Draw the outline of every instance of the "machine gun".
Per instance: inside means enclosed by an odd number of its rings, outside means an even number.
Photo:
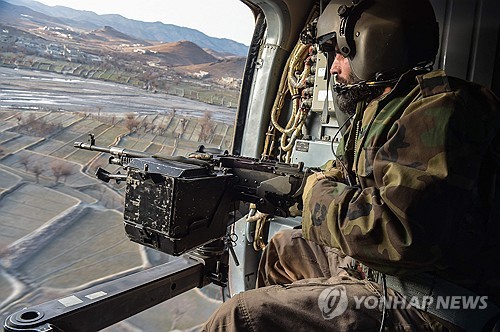
[[[225,287],[227,283],[229,252],[237,262],[229,240],[228,227],[234,222],[230,217],[242,202],[254,203],[260,212],[284,217],[288,216],[290,207],[301,202],[301,196],[309,170],[302,166],[229,155],[227,151],[208,149],[202,146],[188,158],[156,155],[151,155],[114,146],[102,147],[95,145],[94,135],[90,135],[89,142],[74,142],[76,148],[110,154],[109,163],[122,166],[126,174],[113,174],[99,167],[95,175],[102,181],[126,181],[125,192],[124,221],[125,231],[130,240],[174,256],[183,255],[174,261],[84,290],[65,298],[48,302],[18,311],[7,318],[4,325],[5,331],[87,331],[101,329],[193,288],[213,283]]]
[[[126,181],[124,216],[125,231],[131,240],[172,255],[179,255],[224,236],[228,225],[229,212],[235,209],[235,203],[239,201],[254,203],[260,212],[287,217],[291,206],[301,202],[301,194],[305,180],[303,166],[228,155],[227,151],[211,150],[201,146],[192,154],[193,158],[150,155],[117,147],[97,147],[92,136],[89,143],[75,142],[74,147],[82,149],[110,153],[109,163],[120,165],[125,168],[128,174],[112,174],[100,168],[96,172],[96,177],[106,182],[112,181]]]

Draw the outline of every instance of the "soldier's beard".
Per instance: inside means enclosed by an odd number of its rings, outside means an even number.
[[[351,116],[355,114],[356,110],[356,106],[358,102],[363,101],[367,104],[377,97],[381,95],[384,91],[384,87],[378,87],[363,85],[358,85],[347,88],[347,90],[341,93],[337,94],[337,104],[340,110],[344,113]],[[346,84],[354,84],[359,82],[360,80],[355,77],[352,72],[347,79],[341,77],[337,77],[337,83]]]

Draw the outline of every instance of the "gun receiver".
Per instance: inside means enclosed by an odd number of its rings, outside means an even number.
[[[236,210],[239,201],[254,203],[259,211],[279,216],[288,216],[290,207],[297,203],[301,204],[301,195],[307,171],[302,166],[229,155],[225,152],[207,149],[201,146],[195,154],[199,159],[154,155],[113,146],[109,147],[96,146],[92,135],[89,143],[75,142],[74,146],[81,149],[112,154],[108,162],[123,166],[127,174],[111,174],[99,167],[96,174],[98,178],[106,182],[112,179],[118,181],[126,181],[124,217],[125,230],[130,240],[172,255],[179,255],[225,236],[229,221],[230,212]]]

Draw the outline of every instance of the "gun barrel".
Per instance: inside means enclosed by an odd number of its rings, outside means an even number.
[[[87,143],[81,142],[75,142],[74,147],[87,150],[108,153],[117,156],[123,156],[133,158],[148,158],[152,156],[148,154],[140,151],[129,150],[122,148],[114,146],[108,147],[102,147]]]
[[[111,153],[111,148],[101,147],[87,143],[81,142],[75,142],[74,145],[74,147],[78,148],[92,151],[96,151],[108,153]]]

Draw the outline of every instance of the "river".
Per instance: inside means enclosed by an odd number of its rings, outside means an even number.
[[[76,77],[53,73],[29,70],[0,67],[0,109],[39,110],[62,110],[72,112],[84,112],[88,113],[109,112],[127,113],[131,112],[144,113],[157,113],[162,114],[169,113],[175,108],[176,114],[188,117],[203,117],[205,112],[209,111],[213,120],[230,124],[234,123],[236,110],[220,106],[212,105],[181,97],[162,93],[152,93],[142,89],[126,85],[103,81]]]

